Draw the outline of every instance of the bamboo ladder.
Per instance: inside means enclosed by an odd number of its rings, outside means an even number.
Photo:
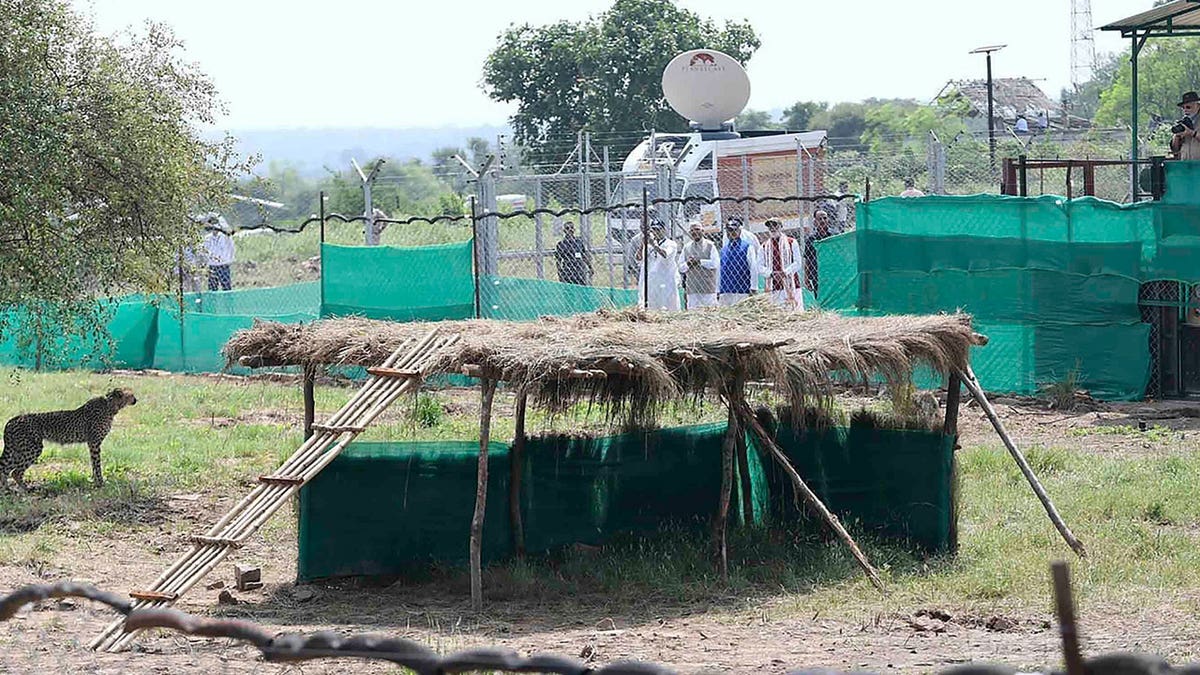
[[[172,604],[211,571],[255,532],[305,484],[318,474],[361,432],[398,397],[418,387],[424,370],[430,366],[440,351],[451,346],[459,340],[458,336],[439,336],[436,328],[422,338],[413,338],[403,343],[378,367],[367,369],[369,379],[356,395],[323,424],[312,426],[314,433],[298,450],[270,475],[259,477],[259,485],[203,535],[191,537],[192,549],[168,569],[146,590],[130,592],[134,609],[159,608]],[[126,631],[123,618],[112,623],[90,644],[93,650],[118,652],[128,645],[136,633]]]

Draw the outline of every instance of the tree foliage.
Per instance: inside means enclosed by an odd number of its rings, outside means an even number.
[[[212,121],[217,105],[213,84],[177,54],[180,45],[165,27],[150,25],[144,34],[117,39],[99,35],[62,0],[0,0],[0,193],[0,308],[37,307],[64,320],[94,315],[96,297],[131,290],[166,289],[179,250],[199,237],[188,215],[222,197],[242,169],[231,153],[232,142],[208,143],[200,138],[195,125]]]
[[[616,0],[608,11],[580,22],[563,21],[541,26],[526,24],[511,27],[499,36],[498,43],[484,63],[482,85],[493,100],[517,103],[517,110],[510,120],[516,141],[525,147],[534,162],[561,160],[571,150],[577,131],[616,132],[644,129],[679,131],[687,129],[687,122],[671,110],[661,95],[661,75],[668,62],[677,53],[698,47],[724,51],[744,65],[761,44],[752,27],[746,22],[727,22],[721,27],[675,4],[674,0]]]
[[[1139,53],[1138,76],[1139,125],[1145,132],[1154,114],[1172,121],[1180,116],[1176,104],[1185,90],[1200,90],[1200,38],[1166,38],[1147,41]],[[1130,125],[1130,104],[1132,92],[1132,69],[1127,56],[1119,60],[1120,64],[1112,81],[1100,94],[1094,121],[1101,126]]]

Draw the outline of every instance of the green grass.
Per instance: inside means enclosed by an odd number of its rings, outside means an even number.
[[[1072,449],[1068,435],[1061,445],[1027,449],[1028,458],[1068,523],[1088,548],[1088,559],[1077,560],[1061,540],[1009,456],[997,443],[960,450],[961,490],[960,550],[958,555],[926,558],[862,535],[865,551],[882,570],[891,595],[882,597],[862,578],[839,542],[788,531],[737,531],[731,536],[731,579],[727,585],[715,572],[706,535],[691,529],[668,528],[659,537],[623,539],[597,553],[565,553],[556,557],[495,566],[488,573],[495,598],[597,592],[634,600],[702,601],[713,598],[778,597],[770,612],[781,617],[832,611],[848,617],[867,617],[881,612],[935,606],[968,613],[1025,612],[1043,616],[1048,612],[1048,562],[1061,558],[1072,560],[1078,599],[1083,608],[1104,603],[1123,608],[1163,604],[1186,607],[1200,587],[1200,503],[1193,487],[1200,482],[1200,450],[1190,438],[1164,454],[1128,456]],[[182,491],[236,497],[258,476],[273,467],[300,442],[301,399],[298,385],[199,377],[136,377],[72,372],[44,374],[0,370],[0,419],[20,412],[73,406],[116,385],[134,388],[140,403],[121,413],[105,447],[106,486],[98,491],[90,488],[87,454],[83,446],[50,447],[29,476],[39,489],[33,497],[0,496],[0,564],[54,568],[79,527],[99,538],[112,531],[150,531],[162,526],[163,501]],[[456,395],[443,391],[405,398],[366,439],[476,439],[479,394]],[[601,412],[580,405],[552,417],[531,410],[529,431],[604,431]],[[723,420],[721,408],[705,404],[679,406],[664,415],[664,425]],[[493,426],[493,438],[504,441],[512,436],[511,395],[502,395]],[[354,390],[322,386],[317,389],[318,410],[328,413],[343,404]],[[458,584],[458,572],[444,578]]]

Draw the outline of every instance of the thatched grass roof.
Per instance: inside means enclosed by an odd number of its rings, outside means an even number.
[[[589,314],[527,322],[476,320],[400,323],[353,318],[328,319],[305,324],[262,322],[235,334],[222,350],[230,362],[251,365],[378,365],[404,340],[426,334],[433,328],[462,337],[454,347],[440,354],[428,373],[481,373],[529,390],[537,403],[554,409],[582,399],[606,402],[614,414],[627,413],[631,418],[648,419],[659,405],[690,395],[720,395],[724,385],[734,380],[773,382],[782,396],[797,407],[827,397],[837,377],[864,378],[876,373],[895,383],[909,382],[914,366],[924,364],[943,374],[967,366],[969,348],[987,341],[973,331],[968,315],[850,317],[824,312],[797,313],[781,311],[759,297],[733,307],[674,313],[648,312],[640,309],[604,310]]]

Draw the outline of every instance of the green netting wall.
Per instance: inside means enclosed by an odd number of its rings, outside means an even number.
[[[321,245],[323,297],[321,316],[361,316],[369,318],[408,321],[470,318],[474,316],[474,291],[472,242],[467,242],[415,247],[374,247]]]
[[[1102,399],[1137,399],[1143,397],[1150,372],[1150,326],[1142,323],[1138,303],[1140,284],[1154,280],[1200,282],[1200,167],[1186,161],[1167,164],[1167,192],[1164,201],[1122,205],[1088,197],[1072,200],[1051,196],[1028,198],[986,195],[964,197],[932,196],[914,199],[887,198],[858,205],[856,232],[817,243],[822,306],[868,314],[929,313],[961,309],[973,314],[981,331],[992,339],[986,347],[974,350],[971,364],[989,390],[1033,394],[1041,387],[1078,372],[1081,386]]]
[[[477,443],[466,441],[354,443],[300,492],[298,577],[302,580],[341,576],[403,574],[434,564],[461,565],[467,561],[469,525],[474,505]],[[719,488],[723,423],[627,434],[596,439],[558,437],[529,439],[522,471],[522,514],[529,551],[548,551],[575,543],[602,544],[618,532],[653,533],[668,522],[704,528],[715,509]],[[806,436],[785,433],[779,440],[803,476],[839,515],[867,530],[909,541],[922,550],[945,550],[949,547],[952,439],[928,432],[868,432],[854,429]],[[486,562],[511,555],[507,504],[509,465],[508,445],[493,442],[489,447],[489,477],[483,553]],[[790,484],[771,467],[765,467],[752,445],[749,454],[755,524],[804,518],[793,506]],[[740,510],[742,501],[736,493],[731,505]]]
[[[497,276],[485,276],[481,278],[481,314],[486,318],[521,321],[534,319],[546,315],[566,315],[593,311],[605,307],[629,307],[637,304],[637,290],[577,285],[545,280]]]

